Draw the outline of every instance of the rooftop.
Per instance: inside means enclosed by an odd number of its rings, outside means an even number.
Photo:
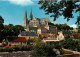
[[[15,40],[13,41],[15,42],[23,42],[27,41],[25,37],[19,37]]]
[[[34,32],[26,31],[22,31],[21,34],[21,36],[36,36],[38,35]]]

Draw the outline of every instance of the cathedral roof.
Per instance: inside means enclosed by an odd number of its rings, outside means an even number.
[[[41,18],[40,21],[43,21],[52,22],[48,19],[50,18]]]

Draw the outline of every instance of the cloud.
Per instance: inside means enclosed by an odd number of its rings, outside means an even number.
[[[8,1],[13,4],[25,6],[29,5],[33,5],[35,3],[31,0],[3,0],[4,1]],[[2,1],[2,0],[1,0],[1,1]]]
[[[70,25],[70,27],[77,28],[77,25],[73,24],[74,25]]]

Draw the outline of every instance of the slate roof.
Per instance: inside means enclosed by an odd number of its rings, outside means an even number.
[[[21,36],[36,36],[38,35],[34,32],[26,31],[22,31],[21,34]]]
[[[40,21],[43,21],[52,22],[48,19],[50,18],[41,18]]]

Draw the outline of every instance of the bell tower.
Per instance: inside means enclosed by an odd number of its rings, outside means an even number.
[[[30,12],[29,21],[33,19],[32,10],[31,8]]]
[[[28,26],[28,22],[27,15],[26,8],[25,10],[25,14],[23,23],[23,27],[27,27]]]

